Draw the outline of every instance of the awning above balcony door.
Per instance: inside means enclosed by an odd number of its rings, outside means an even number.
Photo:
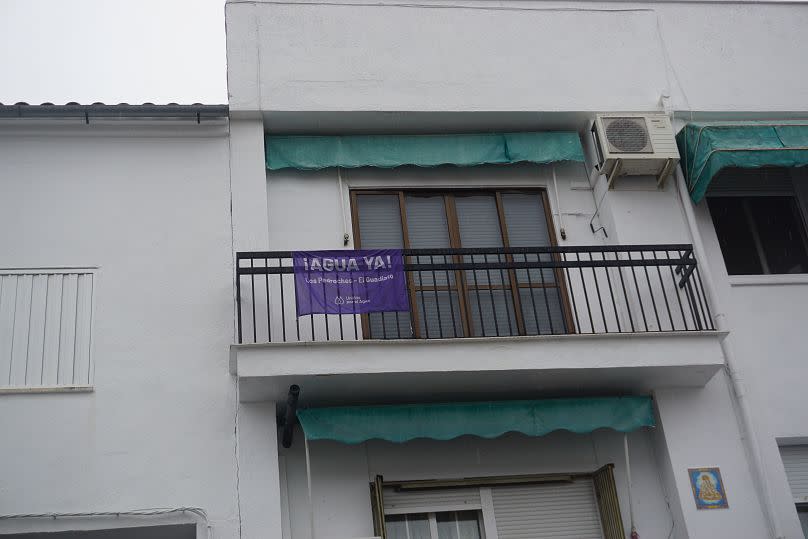
[[[509,164],[523,162],[545,164],[563,161],[574,161],[583,162],[583,151],[577,132],[544,132],[462,134],[454,135],[364,135],[342,136],[282,136],[266,135],[265,140],[266,165],[269,170],[287,169],[316,170],[332,167],[352,168],[365,167],[391,168],[407,165],[430,167],[443,165],[472,166],[487,164]]]
[[[333,440],[354,445],[374,438],[400,443],[420,438],[447,440],[466,435],[494,438],[509,432],[519,432],[529,436],[541,436],[556,430],[566,430],[577,433],[588,433],[600,428],[608,428],[622,432],[629,432],[644,427],[654,426],[654,416],[650,397],[624,396],[620,397],[586,398],[422,404],[317,408],[299,409],[297,414],[307,440]]]
[[[703,198],[712,180],[720,170],[728,167],[749,168],[757,168],[769,166],[786,167],[799,167],[808,165],[808,121],[756,122],[740,122],[708,123],[689,123],[676,136],[682,158],[681,162],[688,184],[692,200],[697,203]]]

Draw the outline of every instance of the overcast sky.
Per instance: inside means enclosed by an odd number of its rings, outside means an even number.
[[[74,101],[84,104],[93,102],[118,103],[169,102],[219,104],[227,104],[224,14],[224,0],[0,0],[0,102],[7,104],[23,101],[30,103],[52,102],[58,104]]]

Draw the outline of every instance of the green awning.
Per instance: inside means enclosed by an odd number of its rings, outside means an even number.
[[[682,160],[682,164],[693,201],[697,203],[703,198],[713,177],[721,170],[727,167],[758,168],[767,166],[790,167],[808,166],[808,121],[756,122],[742,122],[702,123],[689,123],[676,136]]]
[[[419,438],[447,440],[466,435],[494,438],[509,432],[519,432],[529,436],[541,436],[556,430],[566,430],[577,433],[588,433],[600,428],[608,428],[622,432],[629,432],[645,426],[655,426],[651,397],[619,397],[585,398],[509,401],[338,407],[299,409],[297,415],[308,440],[333,440],[350,444],[360,443],[372,439],[380,439],[400,443]]]
[[[583,151],[577,132],[533,132],[525,133],[441,135],[366,135],[344,136],[277,136],[267,135],[265,141],[266,163],[268,170],[291,168],[305,170],[317,170],[330,167],[342,167],[346,168],[369,167],[390,168],[406,165],[429,167],[444,165],[471,166],[486,164],[507,164],[521,162],[529,162],[542,164],[563,161],[583,161]]]

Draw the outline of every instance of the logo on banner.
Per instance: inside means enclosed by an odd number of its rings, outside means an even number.
[[[352,250],[298,251],[292,253],[295,284],[297,315],[320,314],[361,314],[373,312],[408,311],[409,305],[402,251],[398,249],[381,249],[377,250]]]

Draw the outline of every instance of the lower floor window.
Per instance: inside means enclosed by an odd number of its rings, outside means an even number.
[[[786,474],[793,496],[799,519],[804,535],[808,539],[808,445],[789,445],[780,447],[780,452]]]
[[[806,538],[808,538],[808,504],[797,504],[797,509],[798,515],[803,533]]]
[[[714,179],[707,194],[707,202],[728,275],[788,274],[808,273],[808,238],[803,210],[805,206],[806,182],[806,172],[802,169],[782,169],[778,168],[746,170],[729,168],[723,171]]]
[[[385,516],[387,539],[482,539],[479,511],[450,511],[448,512],[437,512],[394,515]]]
[[[482,539],[494,537],[501,539],[548,539],[561,536],[579,539],[621,539],[625,537],[613,473],[613,465],[608,465],[592,473],[537,477],[531,476],[468,479],[444,482],[386,482],[379,475],[371,486],[375,534],[386,539]]]

